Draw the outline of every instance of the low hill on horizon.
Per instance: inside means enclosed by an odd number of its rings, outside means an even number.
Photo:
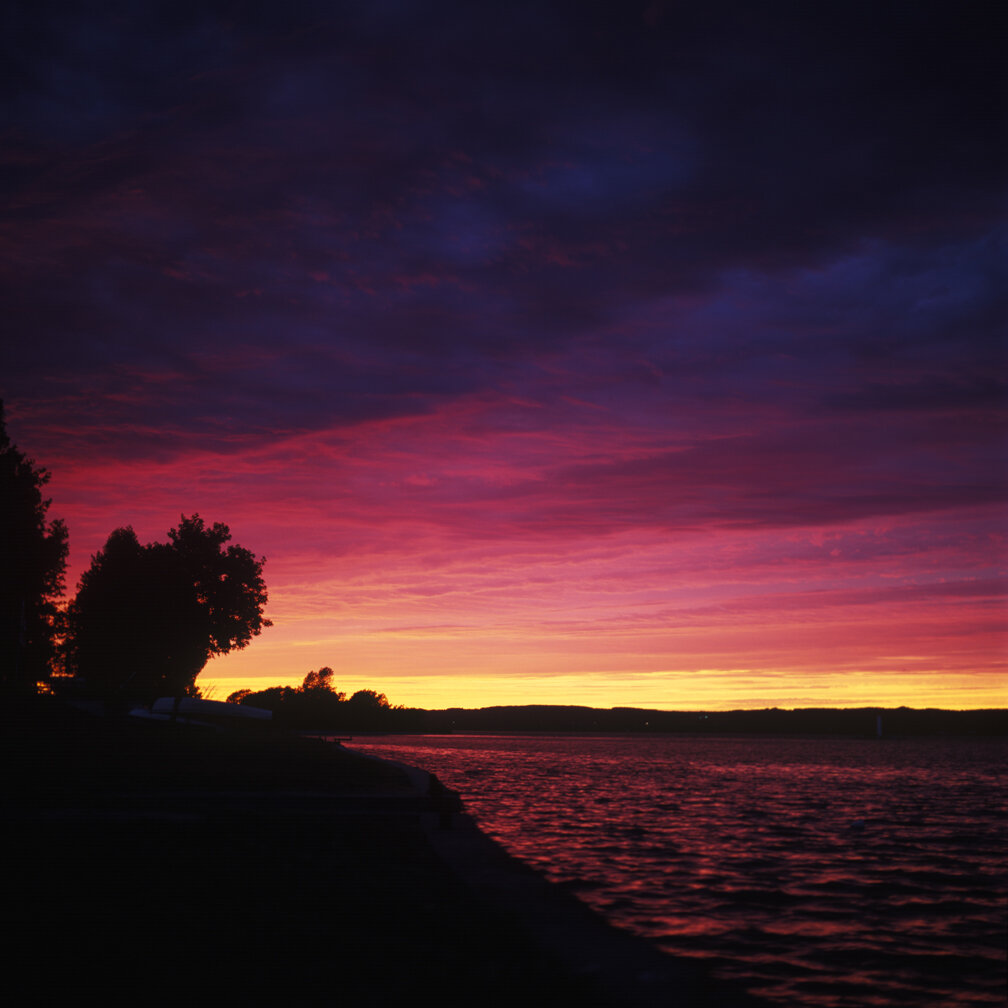
[[[329,690],[272,689],[258,692],[239,691],[230,702],[270,709],[278,726],[312,733],[405,734],[443,734],[477,732],[555,732],[799,736],[898,737],[921,736],[1008,736],[1008,709],[950,710],[906,707],[812,708],[711,711],[673,711],[629,707],[595,708],[583,705],[534,704],[435,709],[392,707],[379,695],[383,703],[354,703]]]
[[[931,708],[812,708],[715,711],[667,711],[628,707],[598,708],[576,705],[499,705],[475,709],[457,708],[410,712],[423,715],[427,731],[556,731],[792,735],[835,735],[896,737],[922,735],[965,735],[1008,736],[1008,709],[985,709],[960,711]]]

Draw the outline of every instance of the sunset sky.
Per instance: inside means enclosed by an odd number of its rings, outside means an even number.
[[[131,524],[142,541],[163,540],[183,513],[229,524],[236,542],[265,557],[271,627],[244,650],[211,662],[198,682],[220,699],[236,688],[300,682],[308,670],[332,665],[340,689],[378,688],[397,704],[434,707],[540,702],[716,709],[776,706],[1008,706],[1006,611],[1005,126],[1004,30],[988,3],[426,2],[293,3],[16,3],[0,20],[3,60],[0,391],[12,440],[51,472],[52,515],[70,526],[69,592],[113,528]]]

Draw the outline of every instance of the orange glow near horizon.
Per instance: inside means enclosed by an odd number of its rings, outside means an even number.
[[[812,626],[747,622],[737,626],[709,625],[623,629],[582,624],[576,628],[434,627],[342,632],[321,620],[281,620],[247,649],[210,662],[198,682],[220,700],[236,689],[300,684],[306,672],[329,664],[335,671],[334,687],[350,693],[366,687],[385,692],[393,704],[431,709],[531,704],[571,704],[605,708],[623,706],[670,710],[823,707],[901,706],[971,709],[1008,706],[1003,663],[980,675],[974,670],[996,632],[946,651],[944,669],[929,663],[944,633],[958,634],[959,624],[912,627],[917,653],[897,652],[891,625],[875,626],[867,615],[857,622],[834,617]],[[751,665],[728,664],[749,657]],[[829,665],[820,661],[823,653],[832,655]]]
[[[801,5],[801,13],[675,5],[505,5],[489,20],[472,5],[417,16],[414,4],[287,4],[266,18],[255,4],[151,5],[142,18],[35,5],[7,25],[20,60],[4,151],[9,208],[0,237],[7,337],[0,341],[0,397],[11,442],[53,475],[45,493],[69,533],[68,597],[113,530],[131,525],[141,543],[162,542],[185,514],[230,527],[234,543],[263,558],[271,627],[242,651],[210,662],[199,681],[218,696],[253,686],[300,683],[309,671],[332,666],[339,689],[378,689],[397,704],[439,707],[534,703],[716,709],[811,706],[1008,707],[1008,429],[1002,180],[995,168],[991,82],[1003,76],[1001,47],[980,17],[949,18],[940,6]],[[948,70],[939,81],[924,54],[935,50]]]
[[[472,463],[474,447],[452,428],[474,424],[485,403],[424,419],[363,425],[351,439],[342,432],[249,446],[228,461],[208,452],[189,452],[172,461],[92,466],[68,457],[52,460],[54,509],[71,527],[70,589],[113,527],[132,523],[142,541],[163,540],[182,512],[228,522],[236,542],[265,557],[271,627],[244,650],[210,662],[198,682],[220,699],[237,689],[299,684],[308,670],[331,666],[338,689],[376,688],[395,704],[433,708],[539,703],[711,710],[772,707],[931,706],[958,709],[1007,706],[1004,584],[994,565],[1004,547],[983,509],[807,525],[712,518],[675,527],[617,515],[606,528],[599,519],[625,505],[609,488],[570,489],[550,477],[554,433],[508,437],[512,465],[522,455],[525,478],[503,462]],[[592,428],[563,440],[564,466],[572,452],[595,452],[606,433]],[[613,438],[606,451],[646,455],[644,434],[621,449]],[[500,441],[488,434],[479,456]],[[659,495],[664,483],[634,491]],[[327,483],[314,478],[321,464]]]
[[[359,689],[379,688],[393,705],[434,710],[534,704],[574,705],[599,708],[630,707],[654,710],[707,710],[828,708],[895,707],[903,706],[957,710],[1004,708],[1008,702],[1004,689],[997,682],[989,689],[970,675],[954,676],[938,673],[896,677],[842,674],[816,676],[818,688],[798,695],[790,677],[746,670],[699,670],[692,673],[664,673],[649,677],[628,676],[623,671],[609,676],[504,677],[483,675],[373,676],[343,676],[335,686],[349,695]],[[255,691],[275,686],[300,686],[303,676],[279,677],[270,675],[215,679],[211,665],[197,681],[208,698],[222,700],[236,690],[247,688]],[[747,682],[754,683],[750,693],[744,687]]]

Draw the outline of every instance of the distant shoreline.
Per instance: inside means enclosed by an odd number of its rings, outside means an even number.
[[[514,732],[564,732],[638,734],[717,735],[882,738],[938,737],[1008,737],[1008,709],[954,710],[899,708],[839,708],[773,709],[713,712],[658,711],[635,708],[600,709],[576,706],[540,705],[514,705],[473,709],[453,708],[442,710],[390,709],[380,723],[339,725],[341,730],[365,734],[432,734]]]

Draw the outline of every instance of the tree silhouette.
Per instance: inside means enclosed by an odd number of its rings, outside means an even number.
[[[301,689],[305,691],[313,690],[332,691],[332,682],[334,675],[333,668],[325,666],[316,671],[309,671],[304,678]],[[340,694],[340,699],[344,698],[345,694]]]
[[[218,522],[208,528],[196,514],[168,533],[169,543],[140,544],[132,527],[115,530],[81,579],[77,594],[67,610],[67,665],[91,689],[103,695],[143,699],[196,692],[194,681],[210,657],[244,647],[271,622],[262,616],[268,595],[262,577],[263,560],[238,545],[225,546],[231,537],[228,527]]]
[[[42,497],[42,489],[49,480],[49,472],[38,467],[12,444],[6,431],[3,404],[0,400],[0,683],[4,689],[34,691],[37,683],[48,679],[52,667],[57,598],[62,594],[68,550],[68,536],[65,524],[58,519],[47,523],[47,514],[51,501]]]
[[[388,730],[392,725],[402,724],[405,713],[403,707],[392,707],[385,694],[371,689],[358,690],[348,700],[345,692],[336,690],[332,686],[333,670],[327,666],[306,674],[301,687],[278,686],[255,692],[245,689],[237,690],[227,697],[229,702],[270,709],[274,713],[275,723],[294,728],[338,731],[361,730]]]
[[[384,693],[379,693],[371,689],[363,689],[355,692],[349,699],[349,703],[360,709],[367,710],[384,710],[390,707],[389,701]]]

